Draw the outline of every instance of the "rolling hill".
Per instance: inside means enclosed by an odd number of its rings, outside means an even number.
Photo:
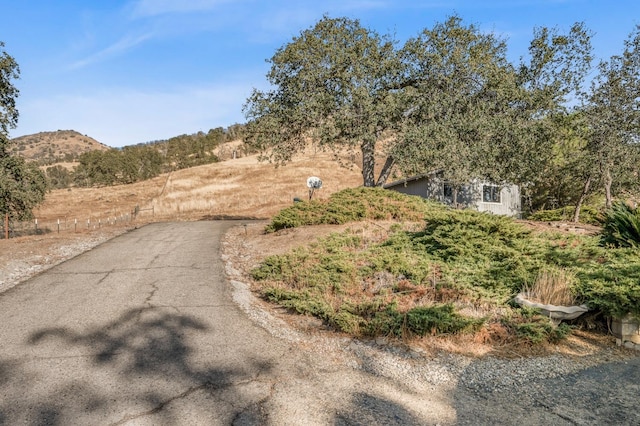
[[[342,189],[361,185],[362,179],[358,156],[344,153],[339,162],[350,166],[341,168],[333,154],[312,149],[305,153],[297,156],[287,166],[277,167],[267,162],[261,162],[257,154],[245,156],[241,149],[242,141],[236,140],[219,145],[214,152],[221,162],[165,173],[152,179],[132,184],[101,187],[53,189],[47,194],[44,203],[33,212],[43,226],[48,222],[55,223],[59,220],[104,221],[139,207],[141,220],[186,220],[207,217],[268,217],[292,202],[294,198],[308,198],[306,179],[311,176],[319,176],[324,182],[323,188],[314,194],[314,198],[323,198]],[[71,169],[76,163],[72,161],[84,152],[96,150],[107,150],[111,148],[90,137],[73,130],[60,130],[52,132],[42,132],[13,139],[13,151],[29,161],[36,161],[43,167],[55,163],[61,164]]]
[[[103,151],[111,148],[88,136],[73,130],[56,130],[58,131],[44,132],[23,136],[12,139],[12,152],[24,158],[29,161],[37,161],[41,164],[50,164],[59,161],[70,161],[77,157],[84,152],[99,150]]]
[[[54,221],[58,219],[81,220],[85,223],[89,217],[92,222],[129,212],[137,206],[141,209],[139,220],[191,220],[206,217],[270,217],[282,208],[291,204],[294,198],[308,198],[307,177],[318,176],[323,180],[323,188],[314,194],[314,198],[324,198],[335,192],[348,187],[356,187],[362,184],[361,170],[356,163],[350,163],[350,167],[340,167],[331,153],[315,152],[298,156],[285,166],[277,167],[267,162],[259,162],[258,154],[166,173],[152,179],[132,184],[92,188],[74,188],[55,190],[48,193],[43,204],[34,212],[41,222]]]

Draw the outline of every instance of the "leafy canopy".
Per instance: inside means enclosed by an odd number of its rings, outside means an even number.
[[[424,31],[400,48],[394,40],[361,26],[357,20],[326,17],[278,50],[271,59],[271,69],[267,77],[273,88],[267,91],[254,90],[244,107],[248,120],[246,141],[263,151],[267,159],[283,165],[310,142],[333,149],[361,149],[363,186],[383,185],[395,164],[405,174],[427,171],[446,166],[448,178],[458,183],[483,175],[498,181],[524,182],[540,171],[541,158],[553,133],[550,125],[542,119],[558,110],[582,80],[590,55],[589,33],[577,23],[566,36],[555,30],[541,29],[536,32],[531,47],[531,62],[516,67],[506,60],[506,43],[492,34],[486,34],[473,25],[464,25],[460,16],[453,17]],[[375,157],[387,157],[378,179],[374,179]]]
[[[398,118],[397,95],[394,84],[397,76],[401,71],[393,41],[361,26],[359,21],[345,18],[332,19],[324,16],[314,27],[303,32],[291,42],[278,50],[270,61],[272,66],[267,78],[275,89],[265,92],[255,89],[245,105],[245,113],[248,119],[246,141],[268,153],[268,158],[278,163],[285,163],[297,152],[304,150],[309,139],[330,149],[345,146],[351,149],[359,147],[363,155],[363,178],[365,186],[374,186],[373,172],[375,145],[383,132],[393,127]]]
[[[18,114],[15,102],[19,92],[12,83],[13,79],[19,78],[19,68],[17,62],[3,50],[4,43],[0,42],[0,213],[3,217],[7,216],[11,218],[22,219],[29,218],[32,213],[32,209],[43,200],[46,192],[46,181],[42,172],[35,166],[26,164],[24,160],[9,154],[9,145],[8,130],[17,126]]]
[[[598,74],[592,82],[590,90],[581,108],[588,124],[586,153],[592,167],[588,176],[595,176],[602,179],[604,187],[607,207],[612,207],[612,192],[615,183],[623,183],[626,188],[638,189],[638,162],[640,158],[640,151],[637,143],[640,137],[640,26],[636,26],[625,42],[623,54],[612,56],[609,61],[602,61],[598,66]]]
[[[534,181],[550,159],[555,127],[551,118],[565,111],[563,107],[571,94],[575,94],[584,77],[590,57],[590,36],[581,24],[575,24],[567,35],[544,28],[536,30],[531,45],[529,62],[516,67],[507,60],[506,42],[492,34],[483,32],[473,25],[464,26],[460,17],[454,16],[408,41],[402,51],[403,58],[411,84],[406,90],[411,108],[405,124],[401,142],[394,147],[394,156],[403,172],[412,174],[440,168],[445,178],[456,188],[473,179],[487,179],[497,183],[524,183]]]

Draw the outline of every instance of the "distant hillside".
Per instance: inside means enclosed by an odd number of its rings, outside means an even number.
[[[98,150],[103,151],[110,149],[110,147],[101,143],[90,137],[82,134],[73,130],[60,130],[51,132],[42,132],[35,134],[22,136],[12,139],[12,150],[13,152],[30,161],[36,161],[41,164],[50,164],[61,161],[71,161],[76,158],[81,154],[85,152]]]

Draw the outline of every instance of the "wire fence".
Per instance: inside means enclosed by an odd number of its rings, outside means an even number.
[[[31,235],[40,235],[54,233],[75,233],[91,231],[107,227],[127,225],[135,222],[141,214],[155,216],[155,211],[153,207],[146,209],[141,209],[137,206],[129,212],[115,215],[101,215],[97,214],[84,218],[72,218],[66,217],[62,218],[50,219],[36,218],[31,221],[1,221],[0,226],[1,232],[0,239],[12,238]]]

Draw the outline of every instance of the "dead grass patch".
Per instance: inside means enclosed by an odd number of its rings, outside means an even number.
[[[535,282],[530,286],[525,286],[523,291],[531,301],[546,304],[558,306],[574,306],[576,302],[572,289],[576,282],[575,275],[563,268],[551,268],[547,267],[542,269],[538,274]]]

